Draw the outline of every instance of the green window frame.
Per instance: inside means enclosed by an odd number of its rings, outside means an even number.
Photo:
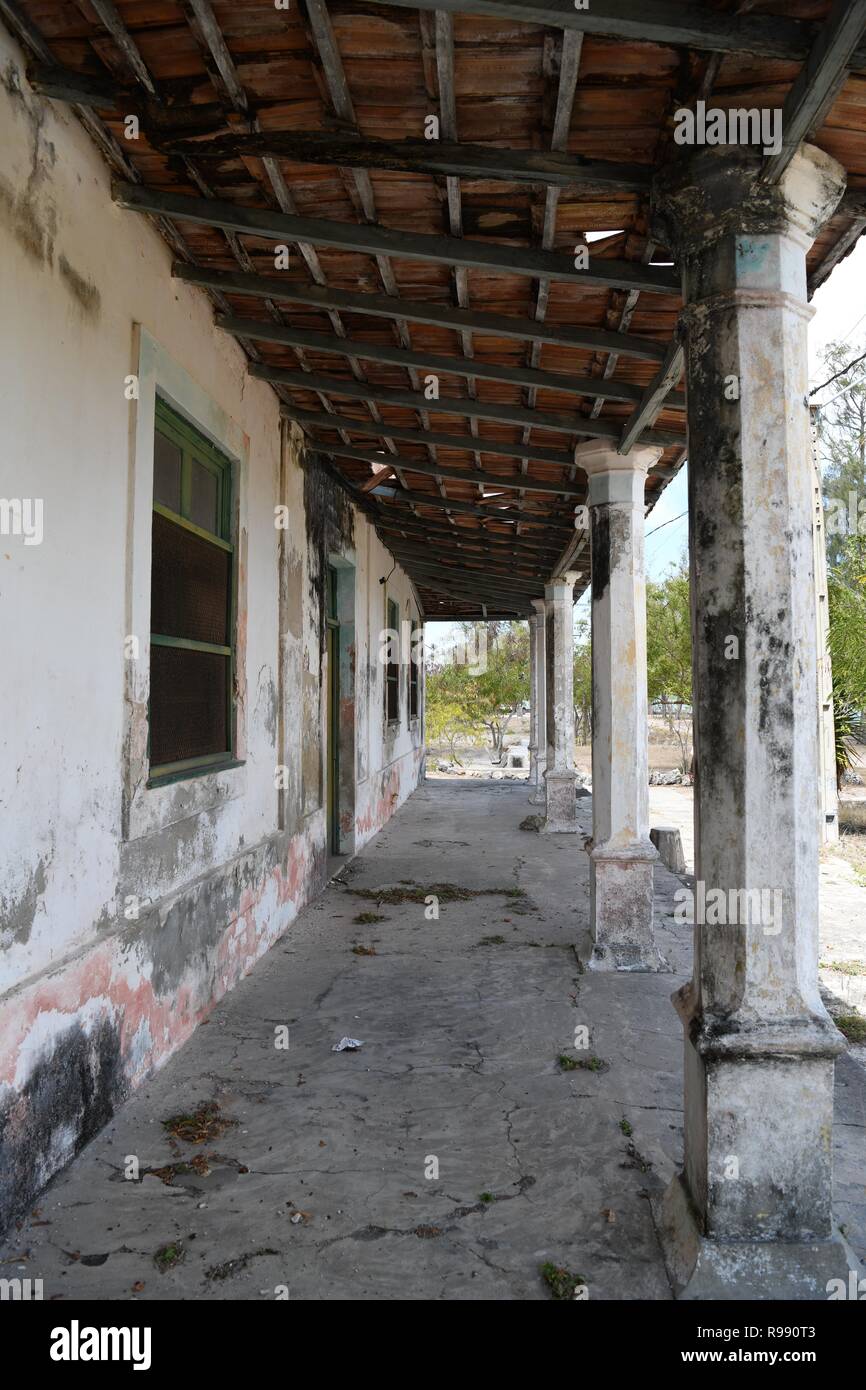
[[[400,667],[398,650],[397,659],[388,661],[385,668],[385,719],[388,726],[398,726],[401,722],[400,699],[400,684],[399,677]],[[387,602],[387,627],[391,633],[397,633],[397,644],[399,650],[400,624],[400,613],[398,604],[390,598]],[[394,656],[393,639],[389,647],[389,656]]]
[[[235,697],[237,578],[236,551],[233,532],[233,462],[186,420],[157,395],[154,432],[173,446],[173,462],[180,465],[176,507],[157,499],[156,438],[155,447],[153,513],[155,529],[159,519],[170,524],[173,543],[182,548],[185,538],[206,565],[209,559],[218,564],[217,550],[226,556],[217,589],[225,589],[224,641],[218,643],[190,636],[188,631],[151,631],[151,696],[148,713],[149,745],[149,787],[181,780],[240,764],[235,755],[236,724]],[[215,659],[208,666],[224,689],[224,738],[210,740],[226,744],[190,757],[154,762],[152,756],[154,738],[153,679],[154,649],[169,649],[179,653],[200,653]],[[211,512],[210,523],[204,522],[195,490],[197,482],[206,484],[205,501]],[[151,590],[152,596],[151,627],[154,623],[153,603],[156,575],[152,556]],[[220,616],[217,608],[211,616]]]
[[[419,715],[419,664],[416,658],[416,634],[420,627],[420,623],[414,618],[411,622],[409,661],[408,669],[409,673],[408,692],[408,715],[410,723],[418,719]]]

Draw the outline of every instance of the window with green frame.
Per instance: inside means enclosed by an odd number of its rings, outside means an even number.
[[[388,661],[385,670],[385,712],[386,722],[390,724],[398,724],[400,720],[399,689],[399,652],[400,616],[398,604],[392,600],[387,601],[387,624],[389,631]]]
[[[417,642],[417,634],[420,624],[413,618],[411,625],[409,662],[409,691],[408,698],[410,723],[419,717],[419,653]]]
[[[155,426],[152,530],[149,746],[151,781],[189,776],[234,761],[235,549],[232,539],[232,463],[189,423],[157,397]]]

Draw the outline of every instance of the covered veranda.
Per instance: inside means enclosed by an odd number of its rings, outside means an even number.
[[[818,750],[812,488],[806,354],[809,297],[866,228],[866,132],[861,99],[866,3],[711,5],[452,0],[227,5],[0,0],[0,13],[30,53],[34,90],[75,108],[114,168],[116,215],[154,218],[173,253],[172,275],[212,293],[218,326],[246,348],[250,375],[274,384],[288,422],[368,517],[414,583],[426,618],[529,617],[533,644],[533,779],[543,823],[533,850],[564,904],[587,872],[586,998],[649,1000],[669,992],[678,961],[653,901],[657,867],[647,811],[643,518],[688,454],[696,725],[696,879],[738,902],[769,894],[778,912],[697,926],[692,976],[675,993],[684,1044],[683,1162],[654,1211],[672,1290],[689,1297],[826,1297],[827,1283],[856,1265],[833,1216],[834,1069],[845,1046],[822,1004],[817,983]],[[594,727],[592,823],[582,826],[575,799],[571,686],[572,603],[592,583]],[[676,111],[699,104],[781,111],[780,142],[689,147],[675,141]],[[547,1124],[567,1127],[567,1110],[549,1100]],[[213,1045],[214,1023],[182,1055]],[[448,1196],[469,1203],[468,1178]]]

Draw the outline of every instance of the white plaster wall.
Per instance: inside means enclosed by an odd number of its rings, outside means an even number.
[[[112,204],[108,169],[70,109],[35,97],[26,84],[20,50],[0,25],[0,351],[0,497],[42,498],[45,534],[41,545],[25,545],[22,536],[0,536],[0,645],[5,667],[0,700],[0,992],[32,978],[108,932],[123,930],[118,893],[131,890],[158,901],[278,830],[279,797],[273,783],[278,754],[268,691],[277,688],[280,639],[279,542],[272,513],[280,497],[280,431],[277,399],[267,384],[249,378],[240,346],[213,327],[211,303],[203,293],[170,278],[171,252],[147,221]],[[164,369],[208,405],[215,436],[240,458],[242,585],[246,594],[244,769],[137,795],[124,826],[125,743],[130,717],[125,695],[146,693],[149,562],[149,461],[140,441],[142,412],[152,407],[125,399],[124,379],[141,368],[146,343],[158,345]],[[411,788],[417,738],[404,726],[384,747],[381,683],[369,696],[357,738],[370,740],[358,757],[367,774],[356,789],[359,843],[382,824],[382,757],[399,768],[400,800]],[[369,654],[368,622],[379,632],[384,608],[379,578],[393,563],[364,520],[358,519],[357,634]],[[299,728],[298,653],[311,644],[296,632],[284,677],[286,738]],[[140,667],[128,688],[123,645],[131,623],[143,629]],[[306,579],[303,515],[294,513],[289,545]],[[298,506],[302,497],[296,454],[290,454],[285,492]],[[398,569],[388,583],[404,614],[411,587]],[[317,814],[306,829],[316,841],[324,838],[324,814]]]

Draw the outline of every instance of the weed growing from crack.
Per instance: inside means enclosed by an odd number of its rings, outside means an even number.
[[[620,1122],[620,1131],[627,1137],[631,1137],[633,1134],[633,1127],[627,1119],[623,1117]]]
[[[197,1110],[188,1114],[179,1114],[162,1121],[163,1128],[180,1140],[196,1145],[211,1141],[221,1136],[229,1128],[237,1125],[239,1121],[223,1116],[217,1102],[206,1102],[199,1106]]]
[[[502,945],[506,944],[506,939],[501,935],[491,935],[493,936],[484,937],[475,944],[478,946],[483,946]]]
[[[154,1254],[154,1261],[161,1273],[174,1267],[183,1259],[185,1252],[182,1242],[176,1241],[160,1247]]]
[[[586,1286],[586,1281],[582,1275],[573,1273],[563,1267],[554,1266],[550,1261],[541,1266],[540,1273],[552,1296],[556,1300],[573,1300],[577,1288]]]
[[[147,1169],[143,1175],[150,1175],[158,1177],[165,1185],[171,1186],[175,1177],[193,1174],[204,1177],[209,1175],[211,1171],[207,1158],[203,1155],[197,1155],[188,1162],[178,1162],[161,1167]]]
[[[385,916],[368,910],[357,915],[353,919],[354,924],[364,925],[380,923],[388,920]]]

